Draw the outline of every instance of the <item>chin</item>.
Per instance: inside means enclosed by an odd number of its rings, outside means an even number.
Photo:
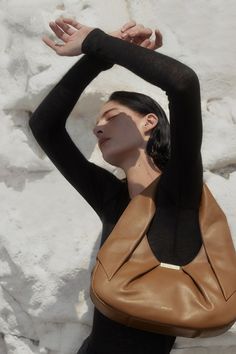
[[[108,163],[111,165],[116,167],[120,167],[121,163],[120,164],[120,159],[116,156],[112,155],[108,155],[107,153],[107,155],[103,153],[102,156],[103,154],[103,159]]]
[[[107,159],[103,158],[106,162],[113,166],[118,167],[120,167],[118,163],[115,161],[111,159]]]

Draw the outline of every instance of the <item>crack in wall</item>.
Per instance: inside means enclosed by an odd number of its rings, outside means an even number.
[[[8,332],[1,332],[0,334],[3,340],[4,340],[5,336],[8,335],[21,339],[21,338],[24,339],[31,341],[33,345],[38,346],[39,346],[40,341],[38,340],[36,340],[32,338],[27,337],[22,335],[18,335],[14,333]]]
[[[4,292],[8,293],[7,294],[13,301],[14,302],[18,305],[20,309],[29,319],[33,327],[34,327],[33,324],[32,320],[30,316],[22,306],[20,302],[6,289],[4,285],[0,282],[0,285]]]
[[[43,179],[48,174],[53,172],[53,170],[45,170],[31,171],[26,168],[14,167],[12,167],[2,171],[1,170],[0,168],[0,183],[4,183],[8,188],[12,188],[17,191],[23,191],[27,180],[29,182],[34,182],[34,181]]]
[[[16,317],[18,316],[20,319],[22,323],[28,322],[28,326],[31,327],[32,333],[32,334],[36,336],[37,331],[35,329],[33,321],[31,317],[28,313],[23,307],[21,303],[18,300],[6,287],[3,283],[3,279],[2,281],[1,279],[0,284],[3,293],[3,297],[5,293],[6,299],[6,300],[9,304],[11,306],[12,310]],[[16,273],[19,278],[21,274],[24,278],[24,274],[17,266],[13,261],[10,256],[7,250],[5,248],[5,255],[6,261],[8,257],[8,263],[12,270],[13,274]],[[25,329],[24,324],[22,330],[24,327]],[[18,322],[20,326],[20,324],[18,321],[17,324]],[[37,340],[39,339],[34,339]]]
[[[208,170],[213,173],[221,176],[225,178],[225,179],[229,179],[230,178],[230,174],[236,171],[236,164],[230,164],[226,166],[221,168],[214,168]]]
[[[0,344],[1,354],[7,354],[7,349],[6,344],[4,338],[4,334],[0,332]]]

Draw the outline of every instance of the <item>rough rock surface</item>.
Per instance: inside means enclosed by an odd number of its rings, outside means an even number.
[[[82,23],[110,31],[119,27],[131,18],[152,28],[160,27],[164,37],[164,45],[160,51],[185,62],[197,72],[201,84],[204,133],[202,148],[205,180],[226,214],[236,244],[236,77],[235,13],[236,7],[234,0],[197,0],[122,0],[118,1],[92,0],[0,0],[0,125],[0,213],[1,217],[0,230],[0,354],[75,354],[83,340],[90,332],[93,306],[89,297],[89,278],[98,247],[101,228],[101,222],[95,212],[54,167],[34,139],[28,125],[29,116],[50,89],[77,59],[56,56],[40,39],[43,34],[51,33],[47,22],[61,15],[74,16]],[[103,73],[87,88],[68,120],[66,127],[75,142],[89,160],[95,162],[118,175],[122,172],[103,162],[90,129],[100,105],[110,92],[120,89],[135,90],[149,94],[167,108],[166,94],[117,65],[111,70]],[[172,354],[232,354],[236,352],[236,326],[225,334],[214,338],[200,339],[177,338]]]

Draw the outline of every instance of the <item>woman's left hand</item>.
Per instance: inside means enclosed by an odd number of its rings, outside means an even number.
[[[52,30],[59,39],[65,43],[57,44],[47,36],[43,36],[42,39],[44,43],[54,50],[58,55],[63,56],[77,56],[82,54],[82,44],[85,39],[90,32],[95,28],[93,27],[89,27],[81,24],[74,19],[70,18],[59,18],[54,21],[56,22],[50,21],[49,25]]]

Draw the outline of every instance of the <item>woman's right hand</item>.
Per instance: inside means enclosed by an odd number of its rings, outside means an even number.
[[[161,32],[157,29],[155,29],[155,39],[151,41],[150,37],[152,36],[153,31],[149,28],[145,27],[141,24],[136,24],[135,20],[131,20],[121,27],[119,30],[109,33],[108,34],[117,38],[122,39],[129,42],[134,43],[143,47],[153,50],[157,49],[161,47],[163,43],[163,38]]]

